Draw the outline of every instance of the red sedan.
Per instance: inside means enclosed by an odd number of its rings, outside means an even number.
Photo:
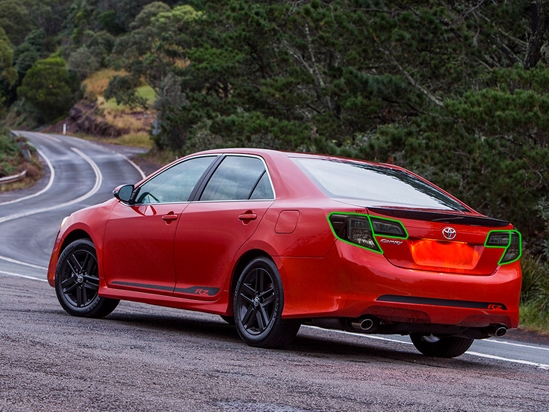
[[[56,240],[49,265],[48,280],[55,289],[61,306],[73,316],[104,317],[113,311],[121,299],[218,314],[235,325],[241,338],[249,345],[272,348],[284,347],[295,337],[302,323],[364,333],[409,334],[416,348],[426,356],[453,357],[463,354],[475,339],[504,335],[508,328],[517,328],[519,320],[521,234],[508,222],[486,217],[421,177],[397,166],[324,156],[253,149],[227,149],[197,153],[175,161],[135,185],[124,185],[114,190],[114,199],[76,212],[64,220]]]

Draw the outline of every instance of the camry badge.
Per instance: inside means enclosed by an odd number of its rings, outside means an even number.
[[[457,233],[455,229],[451,227],[445,227],[442,231],[443,236],[448,240],[452,240],[456,238]]]

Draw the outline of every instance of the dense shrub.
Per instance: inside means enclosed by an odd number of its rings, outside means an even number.
[[[12,139],[8,135],[7,131],[2,129],[0,132],[0,177],[11,175],[16,173],[21,162],[21,157],[17,143]]]
[[[44,122],[48,122],[52,121],[68,112],[73,103],[74,83],[69,76],[65,61],[60,58],[50,58],[37,61],[28,71],[25,76],[22,84],[17,90],[18,96],[24,100],[38,121]]]

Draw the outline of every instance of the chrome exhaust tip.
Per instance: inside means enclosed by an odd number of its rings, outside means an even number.
[[[373,319],[369,318],[364,318],[364,319],[353,322],[351,322],[351,326],[355,329],[359,330],[364,332],[373,330],[376,325],[376,323]]]
[[[489,336],[496,337],[501,337],[505,335],[507,331],[507,328],[504,326],[497,326],[493,328],[492,329],[488,334]]]

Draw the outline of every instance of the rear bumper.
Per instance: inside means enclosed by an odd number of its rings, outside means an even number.
[[[281,258],[280,262],[285,294],[284,316],[290,318],[341,318],[356,319],[370,315],[387,323],[432,324],[477,328],[487,327],[491,325],[504,325],[508,328],[517,328],[519,321],[519,306],[521,282],[520,262],[499,266],[490,276],[484,276],[434,272],[400,268],[393,265],[383,256],[343,242],[337,241],[326,257],[317,259],[295,258]]]

